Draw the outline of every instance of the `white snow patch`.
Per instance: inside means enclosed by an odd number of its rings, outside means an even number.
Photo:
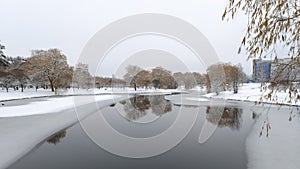
[[[248,137],[246,141],[246,148],[248,159],[248,169],[300,169],[300,162],[299,158],[300,150],[300,118],[299,114],[294,114],[292,120],[289,122],[290,112],[275,111],[273,112],[269,112],[268,117],[269,122],[271,126],[268,138],[266,135],[266,126],[264,129],[261,137],[259,137],[261,129],[264,123],[267,118],[267,113],[263,112],[256,122],[252,131]]]
[[[67,97],[56,99],[55,98],[49,99],[43,102],[39,102],[26,105],[10,107],[0,107],[0,111],[1,117],[14,117],[12,118],[0,118],[0,132],[1,136],[0,143],[0,168],[6,168],[21,158],[43,141],[55,133],[78,122],[93,113],[97,112],[98,108],[101,108],[126,98],[125,96],[102,95],[91,98],[94,96],[77,96],[79,101],[78,105],[82,105],[87,104],[92,101],[99,101],[96,107],[87,105],[83,106],[84,111],[80,111],[80,116],[72,108],[74,104],[74,101],[72,97]],[[53,111],[59,111],[63,109],[63,112],[57,113],[53,113]]]
[[[247,101],[256,102],[260,101],[264,103],[282,104],[287,105],[296,105],[300,106],[300,102],[293,101],[289,102],[289,100],[287,97],[288,93],[282,92],[280,92],[276,93],[276,99],[272,100],[268,100],[261,96],[265,96],[268,92],[271,92],[269,90],[265,91],[261,91],[261,84],[259,83],[249,83],[247,84],[242,85],[244,86],[239,86],[239,88],[238,93],[234,94],[233,91],[224,91],[219,93],[219,95],[216,95],[216,93],[211,93],[203,95],[204,97],[211,98],[219,98],[229,100],[234,100]]]
[[[3,89],[1,90],[0,91],[0,101],[7,100],[18,99],[27,98],[38,97],[47,96],[51,96],[55,94],[49,90],[39,89],[37,91],[34,89],[25,89],[24,92],[19,91],[15,91],[11,89],[9,89],[9,92],[5,92],[7,91]]]
[[[137,89],[137,91],[136,91],[132,88],[102,88],[100,89],[76,89],[58,90],[58,95],[68,96],[71,95],[83,95],[104,94],[143,94],[147,95],[154,94],[158,94],[156,95],[163,94],[182,93],[187,91],[176,89]],[[11,89],[7,93],[6,90],[0,90],[0,101],[29,98],[41,97],[54,96],[55,94],[56,93],[49,91],[51,90],[38,89],[37,91],[34,89],[25,89],[24,92],[19,91],[15,91]]]
[[[210,101],[208,99],[204,98],[184,98],[187,100],[197,101],[201,102],[205,102]]]
[[[33,102],[25,105],[15,106],[8,106],[0,107],[0,117],[12,117],[25,116],[41,114],[53,113],[60,112],[60,111],[74,108],[75,104],[74,103],[74,98],[72,97],[65,97],[63,98],[50,98],[45,101],[43,101]],[[111,100],[121,97],[122,96],[110,95],[97,95],[95,96],[90,96],[88,97],[93,97],[95,98],[91,100],[97,102],[99,102],[98,101]],[[91,99],[80,99],[80,103],[76,103],[76,106],[84,105],[90,103]],[[77,97],[82,97],[80,96],[74,96]]]

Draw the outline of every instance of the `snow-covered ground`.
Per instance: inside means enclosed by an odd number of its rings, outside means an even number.
[[[42,114],[55,113],[70,109],[75,108],[75,106],[80,106],[88,104],[94,102],[105,101],[109,101],[114,104],[114,100],[125,96],[115,95],[97,95],[95,96],[75,96],[78,97],[85,97],[79,101],[74,102],[74,97],[68,96],[70,97],[54,98],[48,98],[44,100],[32,102],[28,104],[15,106],[4,106],[0,107],[1,112],[0,113],[0,118],[7,117],[14,117],[25,116]]]
[[[261,113],[248,137],[246,141],[246,149],[248,160],[248,164],[247,165],[248,169],[300,169],[300,162],[299,158],[300,150],[300,116],[298,112],[295,107],[275,109],[269,111],[267,106]],[[267,127],[269,123],[269,127],[268,131],[269,133],[267,137]]]
[[[49,90],[39,89],[36,92],[35,89],[25,89],[24,92],[18,91],[14,91],[14,90],[10,88],[8,93],[5,89],[0,90],[0,101],[9,100],[18,99],[27,98],[38,97],[47,96],[51,96],[55,94]]]
[[[158,90],[152,89],[137,89],[137,91],[136,91],[132,88],[102,88],[100,89],[88,89],[90,90],[84,89],[76,89],[60,90],[58,91],[58,95],[68,96],[69,95],[80,95],[101,94],[169,94],[173,93],[184,92],[185,91],[174,89],[166,89],[168,90],[160,89],[156,89]],[[51,90],[38,89],[37,91],[34,89],[25,89],[24,92],[19,91],[15,91],[11,88],[8,93],[7,91],[3,89],[4,90],[0,90],[0,101],[4,101],[11,100],[29,98],[43,97],[54,96],[55,94],[56,93],[49,91]]]
[[[119,101],[127,98],[127,96],[105,95],[100,95],[98,96],[78,96],[74,97],[52,98],[48,98],[41,102],[37,102],[25,105],[0,107],[0,133],[1,137],[0,142],[0,168],[6,168],[21,158],[39,144],[54,134],[63,129],[67,128],[84,119],[91,114],[99,112],[99,109]],[[77,109],[73,107],[76,102]]]
[[[281,91],[278,92],[273,95],[274,97],[270,100],[271,99],[267,99],[263,96],[265,96],[271,91],[267,90],[268,91],[261,90],[261,84],[259,83],[249,83],[247,84],[242,85],[244,86],[239,86],[239,89],[237,94],[233,94],[233,92],[231,91],[224,91],[219,93],[219,95],[216,95],[216,93],[211,93],[203,95],[204,97],[213,98],[219,98],[227,100],[233,100],[248,101],[255,102],[270,103],[284,105],[295,105],[300,106],[300,102],[298,100],[298,102],[294,100],[290,100],[288,96],[288,93]]]

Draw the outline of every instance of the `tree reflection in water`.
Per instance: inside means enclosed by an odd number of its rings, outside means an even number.
[[[164,99],[164,96],[158,95],[156,96],[151,96],[150,98],[152,113],[153,113],[158,116],[161,116],[166,113],[172,111],[172,104],[168,101]]]
[[[61,139],[65,137],[66,135],[66,130],[63,130],[55,134],[47,140],[48,143],[56,145],[57,144],[61,141]]]
[[[157,116],[161,116],[166,113],[171,111],[172,110],[172,106],[170,102],[164,99],[164,95],[155,95],[151,96],[143,95],[139,95],[127,100],[126,100],[125,104],[123,101],[124,106],[124,110],[127,114],[126,113],[126,118],[129,120],[136,120],[141,118],[147,115],[147,114],[151,109],[151,113],[155,114]]]
[[[228,127],[233,130],[239,130],[240,126],[241,128],[241,125],[242,117],[241,119],[242,109],[235,108],[221,107],[213,107],[207,106],[206,113],[206,119],[211,123],[218,125],[218,127]],[[220,118],[221,115],[221,120]]]

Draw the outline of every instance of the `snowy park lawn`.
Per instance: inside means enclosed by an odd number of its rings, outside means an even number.
[[[295,101],[293,100],[289,103],[288,93],[281,91],[280,91],[273,96],[276,96],[276,99],[272,100],[265,99],[263,96],[268,95],[266,94],[270,91],[260,91],[261,85],[260,83],[249,83],[241,86],[239,86],[239,89],[237,94],[233,94],[233,91],[224,91],[219,93],[221,94],[217,95],[215,94],[217,93],[211,93],[203,95],[204,97],[211,98],[218,98],[227,100],[231,100],[246,101],[257,102],[259,101],[264,103],[268,103],[284,105],[293,105],[300,106],[300,102]]]
[[[10,88],[8,93],[5,89],[0,90],[0,101],[10,100],[26,98],[32,98],[36,97],[51,96],[55,94],[49,90],[39,89],[37,90],[39,91],[35,91],[35,89],[25,89],[24,92],[18,91],[14,91],[14,90]]]
[[[55,113],[60,112],[66,110],[75,108],[75,106],[80,106],[88,104],[94,102],[104,101],[108,104],[107,105],[115,103],[115,99],[118,99],[126,96],[116,95],[98,95],[94,96],[76,96],[79,97],[87,97],[85,98],[81,98],[79,102],[77,101],[75,105],[74,98],[73,96],[58,98],[48,98],[44,100],[32,102],[28,104],[15,106],[9,106],[3,105],[5,106],[0,107],[1,112],[0,113],[0,118],[7,117],[14,117],[25,116],[42,114]]]
[[[124,88],[126,89],[120,88],[103,88],[99,89],[88,89],[90,90],[84,89],[76,89],[60,90],[58,91],[58,95],[63,96],[86,95],[98,94],[167,94],[185,92],[180,90],[174,89],[166,89],[168,90],[160,89],[156,89],[158,90],[152,89],[137,89],[137,91],[131,88]],[[33,98],[43,97],[54,96],[55,94],[56,93],[49,91],[51,90],[38,89],[37,91],[34,89],[25,89],[24,92],[19,91],[15,91],[11,88],[8,93],[7,91],[3,89],[4,90],[0,90],[0,101],[14,100],[18,99]]]
[[[122,89],[117,89],[107,88],[105,89],[88,89],[90,90],[82,89],[78,89],[60,90],[58,93],[59,96],[66,96],[64,97],[49,97],[51,96],[55,96],[55,93],[49,90],[39,89],[36,92],[35,89],[25,89],[24,92],[11,90],[8,93],[4,90],[0,90],[0,99],[1,103],[0,108],[0,117],[13,117],[34,115],[51,113],[60,112],[69,109],[74,108],[74,97],[70,97],[73,96],[81,97],[88,96],[93,98],[91,99],[82,100],[75,106],[78,106],[91,103],[93,101],[97,102],[104,101],[108,103],[108,105],[114,103],[114,99],[122,97],[126,97],[131,94],[141,94],[145,95],[150,94],[168,94],[182,92],[178,90],[141,89],[135,90],[130,88]],[[27,99],[28,98],[41,98],[46,99],[32,102],[28,104],[15,106],[9,106],[6,102],[12,100],[16,100],[16,104],[18,101],[17,100]],[[50,105],[56,105],[54,106],[48,106]]]

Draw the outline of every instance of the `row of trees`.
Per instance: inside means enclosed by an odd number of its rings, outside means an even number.
[[[127,72],[124,76],[124,80],[126,81],[129,86],[136,88],[149,88],[151,87],[165,89],[173,89],[179,87],[183,87],[186,89],[190,89],[198,86],[202,88],[206,86],[208,92],[216,92],[218,95],[220,91],[229,90],[237,94],[239,85],[247,81],[247,75],[243,71],[241,64],[236,65],[232,65],[228,63],[218,63],[211,66],[207,68],[207,74],[202,74],[195,72],[188,72],[184,73],[180,72],[172,73],[172,72],[161,67],[156,67],[150,71],[144,70],[139,67],[134,65],[130,65],[126,68]]]
[[[126,74],[124,75],[124,79],[96,77],[92,77],[87,70],[78,69],[68,65],[66,56],[59,49],[39,50],[34,50],[29,58],[25,59],[20,57],[6,57],[3,52],[4,46],[1,47],[0,72],[0,81],[3,87],[5,87],[8,92],[8,87],[14,87],[17,91],[20,87],[22,92],[25,86],[35,86],[37,88],[42,87],[46,89],[49,88],[55,93],[57,89],[74,87],[79,88],[84,88],[88,89],[94,87],[100,88],[105,87],[132,87],[136,90],[138,88],[146,88],[174,89],[178,87],[183,87],[186,89],[190,89],[196,86],[202,87],[206,86],[208,92],[216,92],[217,94],[221,91],[226,90],[233,90],[236,94],[238,91],[238,84],[245,81],[246,77],[245,73],[243,73],[241,65],[233,66],[229,64],[221,63],[210,66],[207,70],[207,74],[202,74],[195,72],[185,72],[187,73],[178,72],[172,73],[172,72],[161,67],[156,67],[149,71],[134,65],[129,65],[126,69]],[[225,72],[223,77],[221,72]]]
[[[95,87],[100,89],[101,88],[122,88],[126,87],[126,82],[124,80],[112,77],[113,78],[107,77],[100,77],[96,76],[95,79]]]
[[[25,86],[35,86],[36,88],[40,87],[47,88],[49,87],[53,92],[59,88],[65,88],[70,87],[73,78],[74,68],[68,65],[66,55],[62,54],[60,50],[56,49],[51,49],[47,50],[36,50],[32,51],[32,56],[26,59],[19,57],[9,57],[5,56],[3,50],[1,51],[0,70],[0,80],[2,87],[6,88],[7,93],[10,86],[17,90],[21,88],[22,93]],[[2,49],[6,49],[3,46]]]
[[[173,74],[173,75],[177,82],[179,86],[183,86],[187,89],[190,89],[196,86],[200,86],[202,89],[206,83],[206,78],[205,74],[203,75],[199,74],[201,73],[193,72],[194,73],[190,72],[183,73],[181,72],[177,72]]]
[[[124,75],[124,79],[128,85],[135,88],[135,90],[138,88],[151,88],[151,87],[163,89],[174,89],[178,87],[183,87],[186,89],[190,89],[196,86],[201,86],[202,88],[205,84],[206,80],[206,76],[196,72],[188,72],[184,73],[180,72],[172,73],[171,71],[167,70],[162,67],[156,67],[151,70],[152,71],[145,70],[137,66],[133,65],[129,65],[126,69],[126,74]]]
[[[206,79],[207,79],[206,83],[207,91],[208,93],[212,92],[216,92],[217,96],[218,95],[220,91],[224,91],[226,90],[233,91],[233,93],[238,93],[238,86],[243,83],[247,81],[247,76],[243,71],[242,67],[240,64],[236,65],[232,65],[228,63],[217,63],[207,68],[207,72]]]
[[[14,57],[16,58],[10,57],[6,57],[3,52],[4,51],[1,51],[0,68],[0,80],[2,87],[4,87],[8,92],[8,88],[13,85],[14,87],[15,85],[18,89],[20,87],[23,92],[24,84],[27,80],[28,79],[23,70],[23,67],[24,59],[20,57]],[[4,48],[5,47],[1,48],[4,49]]]
[[[58,49],[41,50],[36,50],[32,51],[31,57],[25,59],[21,57],[9,57],[5,56],[4,51],[5,47],[0,44],[0,86],[4,87],[8,93],[10,87],[14,88],[15,90],[19,90],[19,87],[23,93],[24,87],[34,87],[37,89],[41,87],[45,89],[51,89],[52,92],[56,92],[58,88],[59,89],[63,89],[72,87],[88,89],[94,87],[95,83],[97,88],[112,86],[114,81],[115,85],[125,84],[124,80],[117,79],[96,77],[92,77],[88,71],[89,70],[84,70],[78,69],[68,65],[67,61],[67,57]]]
[[[133,65],[130,65],[126,67],[126,74],[124,75],[124,79],[128,85],[132,87],[136,90],[138,88],[149,88],[151,87],[165,89],[173,89],[177,88],[178,84],[177,85],[176,81],[172,75],[172,72],[161,67],[157,67],[153,69],[150,71],[145,70],[137,66]]]

